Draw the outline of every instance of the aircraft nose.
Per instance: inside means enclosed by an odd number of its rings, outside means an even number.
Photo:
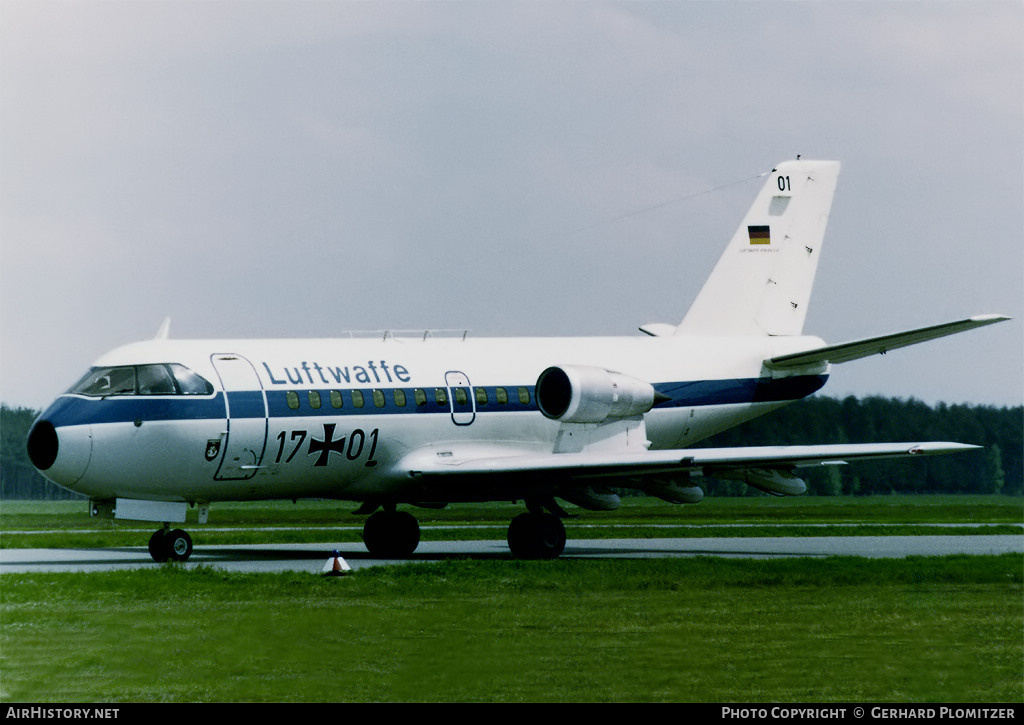
[[[28,455],[34,466],[41,471],[46,471],[53,465],[57,458],[59,443],[55,427],[49,421],[41,420],[35,423],[31,429],[27,441]]]
[[[30,459],[34,466],[49,479],[62,486],[70,486],[83,477],[91,457],[92,442],[89,427],[81,425],[57,428],[49,420],[41,419],[34,424],[27,438],[27,451]]]

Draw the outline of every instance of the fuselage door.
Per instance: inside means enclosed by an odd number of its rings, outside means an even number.
[[[214,479],[221,480],[237,480],[248,479],[255,475],[262,461],[266,445],[268,426],[266,397],[260,379],[251,363],[240,355],[226,354],[214,354],[211,358],[225,392],[226,416],[226,435],[221,444],[222,450],[221,462]]]
[[[475,398],[467,375],[459,371],[448,371],[445,375],[445,379],[453,424],[465,426],[470,425],[475,420],[476,410]]]

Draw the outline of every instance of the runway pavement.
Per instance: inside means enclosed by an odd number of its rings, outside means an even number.
[[[576,539],[568,542],[562,559],[629,559],[659,557],[715,556],[744,558],[853,556],[876,558],[898,558],[912,556],[970,555],[1024,553],[1024,535],[968,535],[724,538]],[[269,572],[292,571],[319,573],[336,549],[352,569],[400,563],[437,561],[451,558],[506,559],[511,557],[506,542],[498,540],[447,542],[422,542],[414,555],[408,559],[386,560],[372,557],[361,544],[345,543],[197,546],[185,567],[208,566],[235,572]],[[0,573],[51,572],[79,572],[156,567],[145,547],[120,548],[0,549]]]

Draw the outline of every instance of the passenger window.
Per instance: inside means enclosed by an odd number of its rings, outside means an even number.
[[[407,400],[405,391],[401,389],[395,389],[393,392],[396,406],[401,407],[405,407]]]
[[[476,401],[478,405],[486,405],[488,402],[488,396],[485,388],[477,387],[475,389],[475,393]]]
[[[508,397],[506,389],[503,387],[499,387],[495,389],[496,402],[503,405],[508,403]]]
[[[339,391],[335,390],[331,390],[329,394],[331,404],[333,408],[338,409],[343,408],[343,397]]]
[[[435,399],[438,405],[446,406],[448,402],[447,393],[445,389],[441,388],[437,388],[435,391]]]
[[[364,399],[362,391],[356,390],[352,390],[351,394],[354,407],[358,408],[362,408],[364,405]]]
[[[524,405],[529,404],[530,400],[529,390],[525,387],[519,387],[518,392],[519,402]]]
[[[320,408],[322,403],[320,393],[317,391],[309,391],[308,396],[309,403],[311,408],[316,409]]]
[[[298,393],[291,391],[286,391],[286,401],[289,408],[293,410],[298,410],[300,403]]]
[[[385,399],[384,392],[379,389],[374,389],[372,392],[373,401],[376,408],[383,408],[385,405]]]
[[[426,392],[422,389],[414,389],[414,399],[417,406],[422,406],[426,405],[428,401]]]
[[[458,405],[466,405],[468,402],[468,395],[466,389],[457,386],[454,390],[454,394],[455,400]]]

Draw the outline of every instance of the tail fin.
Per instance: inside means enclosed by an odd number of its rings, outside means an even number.
[[[675,334],[702,335],[801,335],[840,167],[839,161],[796,160],[779,164],[757,197]]]

